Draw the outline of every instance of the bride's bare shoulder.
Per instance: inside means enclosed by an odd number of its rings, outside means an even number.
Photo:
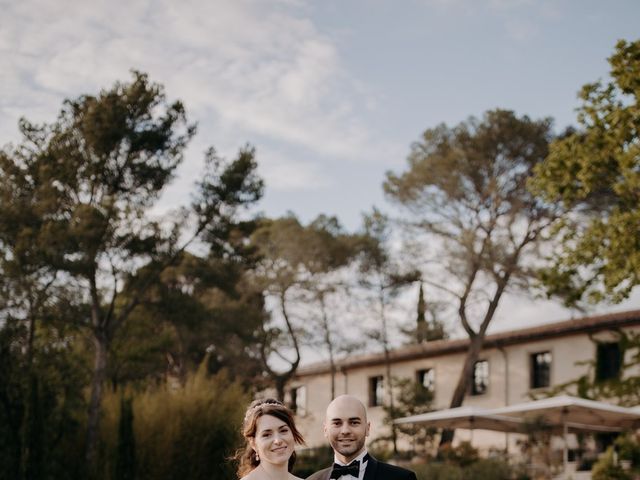
[[[240,478],[242,479],[239,480],[261,480],[261,477],[258,471],[254,469],[246,475]]]
[[[258,469],[255,469],[249,473],[241,478],[240,480],[266,480],[266,476],[265,478]],[[294,474],[289,474],[289,480],[305,480],[301,478],[293,475]]]

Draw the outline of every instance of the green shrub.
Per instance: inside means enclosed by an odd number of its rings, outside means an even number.
[[[142,393],[128,392],[133,404],[133,426],[135,441],[136,478],[148,480],[167,480],[181,478],[192,480],[209,480],[213,478],[218,480],[235,479],[235,467],[229,458],[241,444],[240,430],[245,407],[249,402],[239,384],[230,382],[224,373],[210,378],[202,371],[188,378],[184,387],[176,389],[158,387]],[[121,398],[120,392],[105,393],[101,434],[102,438],[101,467],[104,480],[115,478]]]
[[[632,476],[627,472],[623,470],[621,466],[614,461],[614,452],[613,447],[609,447],[605,453],[601,457],[594,465],[592,469],[592,480],[631,480]]]
[[[592,476],[593,480],[617,479],[624,480],[636,478],[640,472],[640,446],[637,435],[627,434],[618,437],[615,441],[613,446],[609,447],[606,451],[593,466],[592,471]],[[631,463],[627,471],[622,465],[623,460]]]
[[[415,472],[418,480],[461,480],[464,478],[462,469],[458,466],[437,462],[439,463],[432,463],[412,466],[412,468]]]
[[[634,468],[640,468],[640,443],[637,435],[627,434],[626,435],[622,435],[617,438],[614,443],[615,447],[618,452],[620,460],[629,460]]]
[[[322,447],[299,450],[297,454],[297,457],[293,472],[297,476],[301,478],[305,478],[317,471],[332,465],[334,458],[334,454],[332,448],[328,445]]]
[[[496,459],[479,459],[463,467],[459,465],[455,465],[450,463],[434,462],[421,465],[415,465],[411,467],[416,473],[418,480],[460,480],[464,479],[483,480],[508,480],[516,476],[516,472],[513,471],[506,462]]]
[[[439,455],[442,460],[447,463],[463,467],[471,465],[479,460],[479,455],[478,450],[473,447],[468,441],[464,441],[453,447],[447,445],[440,450]]]
[[[496,459],[481,459],[464,469],[465,477],[476,480],[508,480],[512,477],[509,465],[504,461]]]

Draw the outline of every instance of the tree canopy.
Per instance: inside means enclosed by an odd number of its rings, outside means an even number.
[[[485,113],[482,119],[471,118],[452,128],[442,125],[426,131],[421,140],[412,145],[406,172],[399,175],[388,173],[384,192],[408,214],[400,220],[417,235],[413,235],[420,243],[420,251],[429,258],[428,273],[423,275],[423,281],[454,301],[461,324],[471,341],[462,371],[450,405],[455,408],[462,404],[488,327],[507,288],[518,284],[526,285],[531,273],[526,261],[541,237],[542,232],[555,220],[554,208],[540,201],[525,188],[534,167],[546,157],[551,136],[551,119],[533,120],[526,116],[518,118],[512,111],[494,110]],[[452,437],[443,434],[443,441],[448,442]]]
[[[554,265],[541,273],[550,295],[560,295],[567,305],[574,305],[583,300],[619,302],[626,298],[640,281],[640,41],[628,42],[623,40],[617,44],[613,55],[609,58],[611,78],[608,83],[598,82],[586,84],[578,94],[583,103],[578,110],[578,129],[571,134],[552,143],[548,158],[535,168],[536,177],[531,181],[532,190],[545,196],[547,202],[556,202],[564,208],[563,220],[556,232],[561,247],[554,253]]]
[[[49,124],[35,125],[23,119],[20,123],[21,141],[18,145],[5,147],[0,153],[0,246],[2,253],[3,284],[31,289],[23,297],[31,303],[9,306],[15,310],[28,311],[36,292],[47,297],[42,288],[72,284],[86,315],[77,323],[88,329],[94,350],[90,399],[88,409],[86,452],[87,466],[95,469],[102,392],[109,373],[113,342],[122,327],[144,303],[152,302],[158,286],[169,277],[167,269],[181,261],[189,244],[197,238],[209,247],[209,266],[225,262],[238,264],[245,255],[243,237],[251,232],[252,222],[238,220],[239,211],[261,198],[263,181],[257,176],[253,148],[244,148],[233,162],[222,161],[211,148],[207,153],[205,171],[198,183],[193,205],[172,216],[153,215],[152,211],[183,158],[185,148],[195,132],[195,125],[189,123],[182,102],[168,102],[162,85],[150,82],[146,74],[134,72],[131,82],[120,82],[96,95],[82,95],[76,99],[65,101],[57,119]],[[230,268],[225,276],[209,274],[203,283],[211,285],[212,278],[217,278],[216,286],[228,292],[232,290]]]
[[[277,304],[277,313],[265,323],[263,335],[259,340],[264,368],[274,380],[279,397],[284,398],[284,386],[295,374],[301,358],[302,340],[312,336],[311,342],[326,347],[333,370],[335,351],[341,339],[336,338],[334,324],[329,311],[328,298],[336,294],[343,287],[338,272],[353,260],[358,250],[357,237],[348,234],[342,230],[337,218],[320,215],[307,225],[303,225],[295,216],[289,215],[275,219],[264,219],[251,237],[259,258],[255,271],[255,283],[266,297],[271,297]],[[281,372],[269,365],[272,354],[278,357],[288,365],[286,371]],[[306,312],[302,307],[310,304],[314,306]],[[282,319],[283,325],[278,325],[276,317]],[[332,394],[334,387],[334,371],[332,377]]]

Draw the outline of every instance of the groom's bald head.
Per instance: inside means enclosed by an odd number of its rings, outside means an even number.
[[[324,425],[324,432],[326,437],[329,441],[338,459],[345,463],[349,463],[364,451],[365,440],[369,433],[370,426],[367,417],[366,409],[363,403],[358,399],[351,395],[341,395],[332,401],[327,408]]]

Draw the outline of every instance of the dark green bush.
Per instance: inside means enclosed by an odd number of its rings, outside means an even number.
[[[411,466],[415,472],[418,480],[461,480],[464,478],[462,469],[458,466],[437,462],[427,464]]]
[[[511,470],[508,464],[502,460],[494,459],[481,459],[464,469],[465,474],[465,478],[481,480],[483,479],[490,480],[488,479],[499,480],[509,480],[511,477]]]
[[[506,462],[496,459],[479,459],[465,466],[455,465],[450,463],[434,462],[421,465],[415,465],[411,467],[416,473],[418,480],[461,480],[465,479],[482,480],[508,480],[514,477],[516,472],[513,471]]]
[[[592,480],[631,480],[632,476],[627,472],[623,470],[621,466],[614,461],[614,454],[613,447],[609,447],[605,453],[594,465],[592,471]]]
[[[293,471],[295,475],[301,478],[305,478],[317,471],[328,467],[333,464],[334,455],[333,451],[329,445],[327,445],[322,447],[302,450],[298,450],[296,462]]]

